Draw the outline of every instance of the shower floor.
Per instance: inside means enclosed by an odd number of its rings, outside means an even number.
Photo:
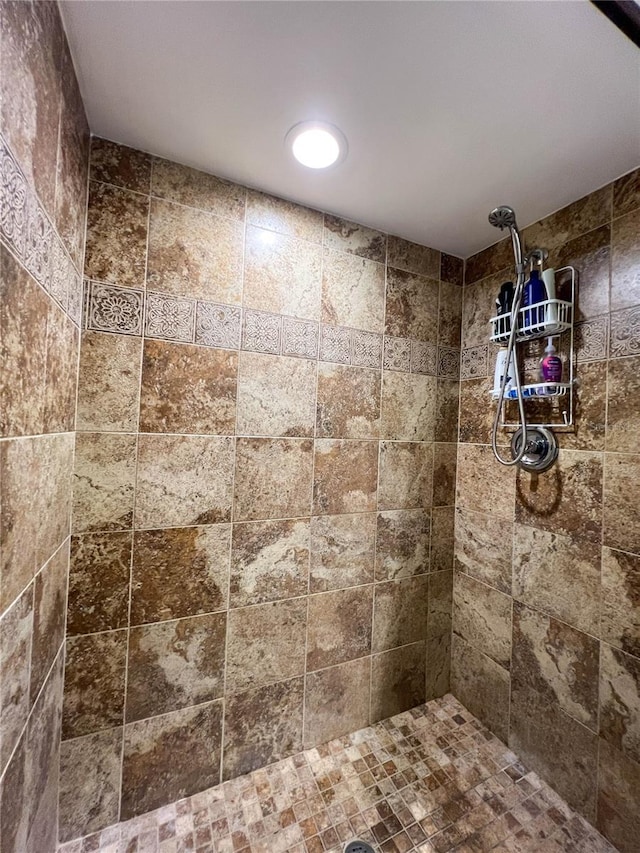
[[[183,853],[342,853],[346,843],[355,838],[369,842],[377,853],[424,853],[506,851],[511,853],[612,852],[616,849],[521,762],[450,694],[370,727],[309,750],[101,832],[60,846],[59,853]]]

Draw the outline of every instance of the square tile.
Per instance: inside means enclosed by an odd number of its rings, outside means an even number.
[[[309,600],[307,639],[307,671],[316,670],[368,655],[371,651],[372,622],[373,614],[373,584],[351,589],[333,591],[311,596]]]
[[[428,579],[426,575],[375,584],[373,652],[380,652],[426,639],[427,633]]]
[[[282,354],[286,355],[312,359],[317,359],[319,344],[319,328],[318,323],[311,321],[306,321],[284,316],[282,320]]]
[[[241,319],[241,309],[237,307],[217,304],[209,302],[198,301],[196,308],[196,321],[195,342],[200,345],[232,349],[238,349],[240,345]]]
[[[316,434],[319,437],[336,438],[377,438],[379,434],[380,410],[380,373],[346,366],[321,363],[318,365],[317,394]]]
[[[317,592],[369,583],[373,580],[374,570],[374,551],[376,532],[376,517],[374,513],[359,513],[355,514],[328,516],[316,516],[311,519],[311,541],[310,592]]]
[[[386,439],[410,441],[433,441],[435,433],[437,379],[433,376],[387,371],[383,371],[382,384],[382,437]]]
[[[369,723],[369,702],[371,671],[371,658],[358,659],[307,675],[305,702],[305,724],[304,743],[308,748],[363,728]]]
[[[424,508],[428,508],[432,505],[433,491],[433,449],[430,443],[385,441],[380,444],[380,464],[378,508],[382,510]]]
[[[352,352],[351,357],[351,363],[361,367],[380,368],[382,357],[382,344],[383,340],[382,335],[376,333],[354,330],[351,337]]]
[[[93,330],[141,336],[143,328],[143,303],[144,295],[142,290],[119,288],[97,282],[87,282],[87,296],[86,327]]]
[[[423,701],[425,693],[425,669],[426,659],[425,642],[420,642],[374,655],[372,659],[372,672],[371,719],[372,723],[411,708]]]
[[[232,219],[244,220],[246,190],[242,186],[207,173],[175,162],[155,157],[152,162],[151,195]]]
[[[322,322],[335,325],[352,327],[372,332],[383,333],[385,267],[381,264],[343,252],[325,248],[323,256],[322,283]]]
[[[331,326],[321,324],[320,358],[322,361],[346,364],[351,363],[351,331],[346,328]]]
[[[275,354],[280,353],[281,337],[281,328],[282,318],[278,315],[274,315],[247,309],[244,313],[244,321],[242,339],[242,349],[247,350]]]
[[[438,349],[435,344],[416,341],[411,341],[411,373],[426,374],[434,377],[438,372]]]
[[[73,532],[78,533],[128,529],[132,526],[133,514],[135,472],[136,436],[101,433],[77,433],[76,441],[74,473],[75,481],[73,496]]]
[[[324,221],[324,245],[332,249],[340,250],[385,264],[386,256],[386,234],[330,214],[325,214]]]
[[[411,368],[411,355],[413,342],[404,338],[396,338],[384,335],[384,348],[383,365],[384,369],[409,372]],[[436,351],[435,345],[429,345],[433,347],[432,354],[435,355]],[[433,372],[435,375],[435,367],[436,363],[435,358],[433,364],[434,368]]]
[[[142,339],[133,336],[85,331],[81,339],[76,425],[77,430],[95,431],[132,432],[137,429],[140,386],[140,368],[142,352]]]
[[[195,304],[194,300],[173,298],[159,293],[148,292],[146,297],[145,312],[145,336],[153,338],[163,338],[177,341],[190,342],[194,341],[195,311]]]
[[[67,634],[73,636],[127,627],[129,606],[132,536],[130,532],[82,534],[71,538],[67,619]]]
[[[429,513],[421,509],[414,510],[398,510],[378,513],[377,520],[376,551],[376,566],[375,570],[376,580],[394,580],[428,572],[429,568],[430,530],[431,526]]]
[[[135,519],[135,528],[148,528],[216,523],[230,520],[234,461],[234,439],[229,437],[195,436],[141,435],[139,439]]]
[[[268,518],[288,518],[300,516],[308,516],[310,512],[313,457],[313,442],[307,439],[238,438],[235,479],[234,520],[238,521]]]
[[[338,514],[347,511],[365,512],[375,510],[376,504],[378,465],[378,447],[376,442],[364,441],[320,439],[315,442],[314,486],[314,514]]]
[[[93,136],[91,140],[90,163],[90,176],[92,180],[98,181],[142,193],[149,193],[150,185],[152,158],[147,154],[137,150],[108,140]]]
[[[437,343],[438,325],[439,281],[395,269],[388,269],[386,296],[385,335],[433,343]]]

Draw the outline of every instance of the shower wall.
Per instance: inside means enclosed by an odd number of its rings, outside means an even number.
[[[538,476],[501,467],[493,458],[489,444],[493,405],[490,401],[496,347],[487,344],[488,322],[501,282],[513,277],[510,244],[506,239],[467,260],[463,304],[460,427],[457,492],[452,691],[461,700],[623,851],[636,850],[640,813],[640,440],[640,169],[524,230],[527,247],[542,246],[550,249],[550,266],[573,264],[580,273],[577,315],[577,411],[575,432],[560,437],[560,460],[551,470]]]
[[[75,410],[89,142],[88,127],[57,8],[55,3],[0,2],[0,659],[0,848],[7,853],[42,853],[55,849],[59,751],[63,680],[63,652],[68,570]]]
[[[85,327],[82,331],[64,700],[60,814],[61,838],[71,838],[135,815],[441,695],[449,688],[450,622],[463,261],[100,139],[92,140],[85,276]]]

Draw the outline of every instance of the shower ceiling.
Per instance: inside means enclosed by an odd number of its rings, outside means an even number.
[[[487,222],[487,210],[505,202],[517,207],[523,227],[637,166],[640,161],[640,51],[589,2],[158,2],[85,2],[63,2],[63,14],[93,133],[466,257],[495,240],[495,232]],[[312,118],[339,125],[349,140],[349,157],[333,171],[314,173],[294,161],[283,140],[292,125]]]

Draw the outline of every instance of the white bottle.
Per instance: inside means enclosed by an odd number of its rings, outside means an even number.
[[[547,300],[556,300],[555,269],[549,268],[542,271],[541,277],[545,287]],[[546,305],[545,325],[556,325],[558,322],[558,305],[554,302]]]
[[[514,364],[514,353],[512,352],[508,369],[506,365],[507,359],[507,348],[502,348],[498,350],[496,358],[494,377],[494,386],[492,390],[492,397],[497,400],[499,397],[505,369],[507,370],[507,378],[505,386],[504,395],[505,399],[509,396],[509,392],[514,388],[515,373]]]

